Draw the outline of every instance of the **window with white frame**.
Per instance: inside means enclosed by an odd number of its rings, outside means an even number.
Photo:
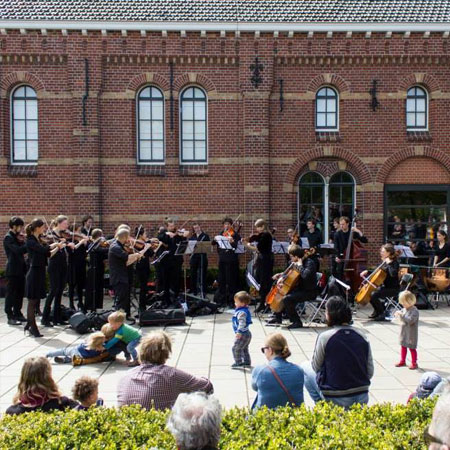
[[[407,91],[406,108],[406,112],[407,130],[428,130],[428,98],[427,91],[423,88],[419,86],[414,86]]]
[[[160,89],[153,86],[145,86],[139,93],[137,99],[137,111],[138,163],[144,164],[159,163],[164,163],[164,96]]]
[[[319,89],[316,95],[316,117],[315,124],[316,130],[320,130],[329,131],[338,130],[338,93],[332,87],[324,87]]]
[[[18,86],[12,93],[11,98],[11,159],[12,163],[33,164],[38,162],[38,107],[36,91],[29,86]]]
[[[180,122],[181,126],[180,135],[181,152],[180,153],[180,163],[188,163],[201,164],[207,162],[207,98],[205,92],[198,87],[188,87],[181,93],[180,102]]]

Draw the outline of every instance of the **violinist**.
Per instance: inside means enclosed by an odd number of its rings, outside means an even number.
[[[159,269],[162,280],[163,301],[167,305],[171,305],[171,300],[170,291],[172,290],[175,300],[179,296],[182,275],[183,255],[175,255],[179,243],[187,239],[189,232],[183,229],[177,230],[175,221],[170,218],[166,218],[164,222],[165,230],[158,235],[158,240],[163,243],[164,249],[170,252],[161,260]]]
[[[140,290],[139,299],[139,311],[140,313],[146,310],[146,304],[148,289],[148,283],[150,275],[150,259],[154,254],[153,248],[149,248],[143,255],[143,257],[138,260],[136,264],[136,274],[138,278]],[[137,240],[143,243],[147,243],[148,239],[147,232],[143,226],[138,226],[140,227],[136,227],[135,234]]]
[[[41,237],[47,228],[44,221],[36,217],[31,223],[26,226],[26,246],[28,254],[29,268],[26,277],[25,290],[25,294],[28,300],[27,315],[27,322],[24,330],[29,332],[33,337],[43,337],[37,326],[35,316],[41,299],[46,297],[46,276],[45,271],[47,263],[47,258],[54,252],[58,251],[62,247],[62,243],[56,242],[49,244],[42,242]]]
[[[206,292],[206,280],[208,264],[208,258],[206,253],[193,253],[190,258],[191,287],[191,292],[195,295],[200,293],[203,297]],[[210,237],[202,229],[198,223],[193,223],[193,232],[189,239],[190,240],[201,242],[210,242]]]
[[[41,322],[42,326],[53,327],[53,325],[68,325],[68,323],[62,319],[61,312],[61,302],[63,293],[67,280],[67,273],[68,269],[67,256],[68,256],[66,248],[67,247],[73,250],[76,245],[72,242],[67,243],[62,237],[62,232],[67,231],[69,226],[68,219],[65,215],[58,215],[53,222],[54,227],[50,232],[50,236],[55,242],[58,241],[61,243],[57,252],[50,258],[47,271],[48,271],[50,283],[50,291],[46,299]],[[53,312],[51,310],[53,304]]]
[[[269,231],[266,222],[262,219],[258,219],[254,225],[257,232],[249,238],[250,244],[254,242],[257,246],[247,245],[250,249],[257,252],[257,257],[255,265],[255,279],[260,285],[260,289],[259,293],[260,297],[260,303],[254,312],[261,312],[266,308],[265,299],[272,286],[272,282],[274,259],[272,248],[273,237]]]
[[[92,242],[88,246],[86,252],[88,260],[88,265],[86,281],[86,289],[85,306],[86,310],[94,311],[98,309],[103,309],[104,283],[105,262],[108,258],[109,245],[103,236],[103,233],[101,229],[96,228],[91,231]]]
[[[7,258],[7,262],[5,275],[7,280],[5,303],[5,310],[8,325],[19,325],[26,320],[21,311],[23,302],[25,281],[26,267],[24,256],[27,250],[24,240],[24,236],[22,232],[24,225],[23,219],[19,217],[12,217],[9,222],[9,230],[4,239],[3,245]]]
[[[88,214],[82,217],[82,223],[80,232],[84,235],[89,236],[90,236],[93,230],[93,220],[94,222],[93,216]]]
[[[302,328],[303,324],[299,315],[296,309],[296,305],[309,301],[314,300],[318,294],[316,264],[309,254],[306,250],[297,245],[293,244],[289,246],[288,252],[292,264],[297,265],[300,271],[300,280],[293,290],[283,298],[283,303],[285,311],[291,323],[287,328],[292,329]],[[274,325],[282,323],[282,312],[275,313],[273,318],[268,321],[266,325]],[[278,273],[273,276],[273,280],[278,280],[277,283],[283,283],[282,277],[283,273]]]
[[[386,271],[386,278],[382,286],[379,287],[372,293],[370,302],[374,309],[373,313],[368,317],[377,321],[384,321],[386,317],[384,305],[382,304],[381,299],[392,296],[398,295],[400,289],[399,276],[399,264],[397,260],[397,255],[394,246],[391,244],[384,244],[380,250],[380,256],[383,263],[382,270]],[[360,273],[362,278],[366,278],[369,272],[366,270]]]
[[[69,237],[75,244],[75,248],[69,248],[68,253],[68,278],[69,292],[68,290],[70,307],[75,310],[74,299],[75,290],[78,298],[78,308],[84,312],[86,312],[86,308],[83,302],[83,293],[86,283],[86,252],[89,239],[88,237],[81,234],[81,226],[71,226],[71,233],[67,235],[73,237]],[[75,243],[75,236],[77,236],[77,242]]]
[[[329,239],[329,243],[335,245],[335,240],[336,234],[340,229],[339,217],[334,217],[332,224],[332,228],[330,232]],[[335,277],[337,277],[337,265],[335,256],[330,258],[331,262],[331,274]]]
[[[233,304],[234,294],[238,291],[239,277],[239,261],[238,254],[234,253],[241,238],[238,231],[233,228],[233,220],[227,216],[223,221],[223,230],[220,234],[228,240],[232,248],[233,249],[221,249],[218,245],[218,256],[219,260],[218,275],[218,289],[219,301],[223,304],[227,304],[231,306]],[[213,245],[217,245],[217,241],[213,241]]]
[[[336,277],[342,281],[344,281],[344,276],[345,256],[347,249],[350,236],[350,220],[347,216],[342,216],[339,220],[340,229],[335,233],[334,238],[334,244],[336,252],[338,256],[335,258],[336,266]],[[351,231],[353,232],[352,240],[357,240],[362,243],[366,243],[368,242],[367,238],[363,235],[362,231],[355,226]]]
[[[304,233],[302,237],[308,239],[309,247],[314,248],[318,250],[323,241],[322,240],[322,234],[320,230],[316,226],[316,220],[312,218],[308,219],[306,224],[307,228]],[[316,268],[318,272],[320,265],[319,254],[317,251],[312,257],[316,263]]]

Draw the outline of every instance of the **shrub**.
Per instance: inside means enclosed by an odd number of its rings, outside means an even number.
[[[247,409],[237,408],[226,411],[223,418],[220,449],[265,449],[276,450],[293,449],[421,449],[426,447],[422,438],[423,430],[431,419],[434,400],[414,401],[407,406],[401,405],[382,404],[369,407],[354,407],[345,413],[342,408],[326,403],[320,403],[313,409],[303,407],[294,409],[287,407],[274,410],[261,409],[252,414]],[[145,411],[136,406],[119,409],[109,408],[99,408],[86,411],[74,411],[47,413],[32,413],[15,416],[4,416],[0,422],[0,448],[9,450],[20,449],[43,449],[47,450],[78,449],[142,449],[155,448],[169,450],[176,448],[174,440],[165,427],[168,412]]]

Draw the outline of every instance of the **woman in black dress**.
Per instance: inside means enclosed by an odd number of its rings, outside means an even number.
[[[439,230],[437,233],[437,238],[438,242],[435,248],[434,264],[433,262],[434,267],[439,267],[446,268],[450,267],[450,244],[446,241],[448,241],[448,237],[447,233],[443,230]]]
[[[46,226],[41,219],[35,218],[26,228],[26,236],[27,234],[26,245],[28,254],[29,268],[26,276],[25,295],[28,299],[27,316],[27,322],[25,326],[25,331],[29,331],[32,336],[37,337],[42,337],[37,327],[35,317],[37,308],[41,299],[46,297],[46,292],[45,284],[47,259],[50,255],[52,248],[57,248],[58,244],[56,243],[49,245],[41,243],[40,236],[45,232]]]

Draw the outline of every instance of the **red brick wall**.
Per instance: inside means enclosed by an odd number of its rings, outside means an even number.
[[[224,39],[217,33],[208,33],[205,39],[198,33],[190,33],[184,38],[173,32],[163,39],[162,34],[129,32],[127,38],[112,32],[105,36],[93,31],[86,37],[71,31],[67,37],[50,30],[47,37],[31,30],[26,36],[10,30],[0,39],[2,60],[0,66],[0,173],[1,185],[0,220],[4,229],[9,215],[20,214],[29,219],[36,215],[52,216],[63,213],[80,218],[85,213],[92,213],[108,233],[120,222],[142,223],[154,230],[168,214],[182,221],[196,217],[213,236],[220,228],[221,216],[242,214],[245,222],[244,235],[251,233],[250,222],[261,215],[267,217],[282,239],[285,229],[296,222],[297,212],[296,192],[299,176],[313,166],[329,177],[336,168],[351,171],[357,182],[357,203],[363,215],[363,228],[369,238],[373,262],[377,259],[376,248],[382,243],[383,185],[388,182],[448,183],[450,170],[449,130],[450,78],[448,43],[437,33],[426,39],[415,33],[409,38],[394,34],[390,39],[383,34],[373,34],[369,40],[357,32],[350,38],[336,32],[331,39],[317,33],[309,40],[306,35],[281,36],[244,34],[237,38],[229,32]],[[36,177],[12,176],[10,164],[9,95],[15,85],[27,82],[39,93],[39,162]],[[139,175],[136,164],[135,93],[151,80],[165,92],[165,114],[166,162],[163,175]],[[187,84],[198,84],[208,93],[208,167],[196,172],[181,173],[179,162],[178,95]],[[340,95],[340,124],[338,136],[317,136],[314,127],[314,93],[324,84],[334,85]],[[405,130],[405,97],[407,88],[419,81],[430,93],[429,133],[410,136]],[[89,60],[90,96],[87,102],[87,127],[82,124],[82,96],[84,92],[84,58]],[[257,54],[263,66],[261,85],[256,89],[252,86],[250,66]],[[169,61],[174,62],[174,129],[170,130]],[[373,78],[378,80],[379,109],[374,113],[369,105]],[[284,105],[280,112],[279,79],[284,83]]]

